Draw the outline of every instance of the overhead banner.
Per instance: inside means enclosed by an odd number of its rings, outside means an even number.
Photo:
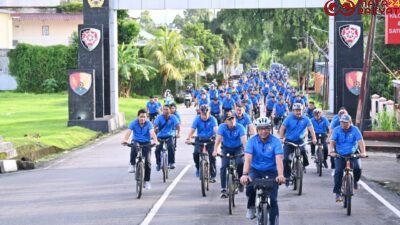
[[[396,45],[400,44],[400,10],[391,10],[392,13],[386,13],[385,18],[385,44]]]

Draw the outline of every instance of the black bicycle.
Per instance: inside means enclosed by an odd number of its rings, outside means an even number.
[[[229,158],[229,166],[226,171],[226,177],[227,191],[229,203],[228,204],[228,208],[230,216],[232,214],[232,210],[235,206],[235,195],[238,194],[238,190],[240,183],[240,182],[237,171],[237,167],[236,158],[239,157],[243,157],[245,153],[241,153],[237,155],[233,155],[228,153],[224,155],[219,155],[221,158],[225,157]]]
[[[208,145],[214,142],[215,138],[213,137],[209,139],[202,139],[200,140],[196,139],[198,143],[194,142],[190,144],[193,145],[199,144],[200,145],[199,164],[199,176],[201,183],[201,188],[202,196],[205,197],[206,195],[206,191],[209,191],[210,175],[210,171],[209,154],[207,150],[207,145]]]
[[[278,134],[280,129],[280,128],[285,118],[285,116],[278,116],[274,118],[274,126],[276,129]]]
[[[256,211],[257,225],[268,225],[269,223],[269,214],[271,210],[270,194],[273,191],[277,184],[276,180],[268,177],[266,177],[259,179],[255,179],[252,183],[253,187],[256,192],[256,200],[255,205]]]
[[[323,147],[321,139],[322,139],[322,134],[318,134],[317,141],[317,145],[316,156],[315,161],[317,169],[317,174],[320,176],[322,176],[322,170],[324,159]]]
[[[169,138],[159,138],[158,140],[160,145],[162,145],[161,151],[160,154],[160,167],[162,171],[163,175],[163,182],[165,183],[168,178],[168,171],[169,167],[168,162],[168,153],[167,142]]]
[[[351,160],[360,158],[360,154],[353,154],[346,156],[342,156],[338,154],[336,154],[335,158],[343,158],[345,161],[345,168],[343,174],[341,190],[341,193],[344,198],[343,205],[347,210],[347,215],[350,216],[351,214],[351,200],[353,195],[354,187],[354,182],[353,171],[351,163]]]
[[[291,142],[285,141],[285,145],[286,144],[292,145],[295,149],[294,152],[289,155],[293,157],[291,167],[291,180],[293,184],[293,190],[297,190],[299,196],[300,195],[302,194],[303,174],[304,175],[303,161],[301,151],[301,147],[306,146],[304,145],[308,144],[312,142],[305,142],[302,144],[296,144]]]
[[[139,143],[134,142],[130,143],[124,143],[122,144],[131,148],[134,144],[136,147],[137,152],[136,161],[136,170],[135,174],[136,186],[136,190],[137,198],[140,199],[142,194],[143,187],[144,181],[144,165],[143,154],[142,154],[144,146],[145,147],[152,147],[156,145],[154,144],[150,144],[140,145]]]

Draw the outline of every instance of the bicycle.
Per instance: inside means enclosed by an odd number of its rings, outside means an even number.
[[[214,142],[214,137],[211,138],[202,140],[197,140],[197,141],[201,148],[200,149],[199,160],[200,158],[199,167],[199,175],[201,183],[201,187],[202,195],[204,198],[206,195],[206,191],[209,191],[210,175],[210,171],[209,154],[207,150],[207,145],[213,142]],[[191,145],[196,145],[196,142],[191,142]]]
[[[256,179],[252,182],[253,184],[254,189],[256,192],[256,201],[255,205],[256,211],[257,225],[268,225],[269,223],[269,214],[271,209],[270,196],[271,192],[273,191],[277,184],[275,180],[268,177],[265,177],[260,179]]]
[[[136,186],[136,190],[137,198],[140,199],[142,194],[143,187],[144,181],[144,162],[142,152],[144,147],[150,146],[150,148],[154,146],[155,146],[155,144],[151,144],[141,145],[139,143],[133,142],[131,143],[124,143],[123,145],[127,146],[131,148],[134,145],[136,145],[137,154],[136,159],[136,170],[135,174]]]
[[[342,156],[338,154],[336,154],[335,158],[342,158],[345,160],[346,164],[343,174],[341,190],[342,193],[341,193],[344,198],[343,205],[343,207],[347,209],[347,215],[350,216],[351,214],[351,199],[353,195],[354,183],[353,170],[351,164],[351,160],[360,158],[360,154],[352,154],[348,156]]]
[[[229,200],[228,207],[229,214],[232,215],[232,210],[235,206],[235,196],[238,192],[239,184],[240,186],[240,181],[237,172],[237,167],[236,158],[239,157],[243,157],[245,153],[243,153],[236,155],[232,155],[228,153],[224,155],[219,154],[218,156],[222,158],[226,157],[229,158],[229,166],[226,171],[227,188],[228,200]]]
[[[289,155],[292,156],[294,155],[291,166],[291,180],[293,184],[293,190],[297,190],[299,196],[300,195],[302,194],[302,188],[304,171],[301,152],[301,147],[306,146],[304,145],[308,144],[312,142],[305,142],[302,144],[296,144],[291,142],[285,141],[285,145],[286,144],[292,145],[295,149],[294,152]]]
[[[169,138],[159,138],[158,140],[160,144],[162,147],[160,154],[160,167],[162,171],[163,175],[163,182],[165,183],[168,178],[168,171],[169,167],[168,160],[168,153],[167,142]]]
[[[279,131],[283,122],[285,118],[285,116],[278,116],[274,118],[274,127],[276,128],[277,132],[278,134],[279,132]]]
[[[320,176],[322,176],[322,169],[324,160],[324,156],[322,142],[321,143],[322,134],[319,134],[317,138],[317,144],[316,157],[315,161],[317,169],[317,174]]]

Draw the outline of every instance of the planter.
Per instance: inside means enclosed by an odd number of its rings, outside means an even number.
[[[400,131],[389,132],[383,131],[364,131],[363,134],[363,138],[365,139],[376,140],[395,141],[399,141],[400,139]]]

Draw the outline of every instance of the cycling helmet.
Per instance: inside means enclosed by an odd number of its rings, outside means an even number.
[[[169,88],[168,90],[167,88],[165,92],[170,92]]]
[[[204,105],[201,105],[199,109],[200,109],[200,112],[205,113],[207,113],[209,110],[209,106],[206,104],[202,104]]]
[[[255,120],[255,124],[256,128],[271,128],[272,124],[271,126],[271,120],[269,118],[265,117],[261,117]]]
[[[320,109],[314,109],[313,112],[314,116],[315,115],[322,112]]]
[[[294,103],[293,106],[293,110],[301,110],[302,108],[302,104],[300,103]]]

